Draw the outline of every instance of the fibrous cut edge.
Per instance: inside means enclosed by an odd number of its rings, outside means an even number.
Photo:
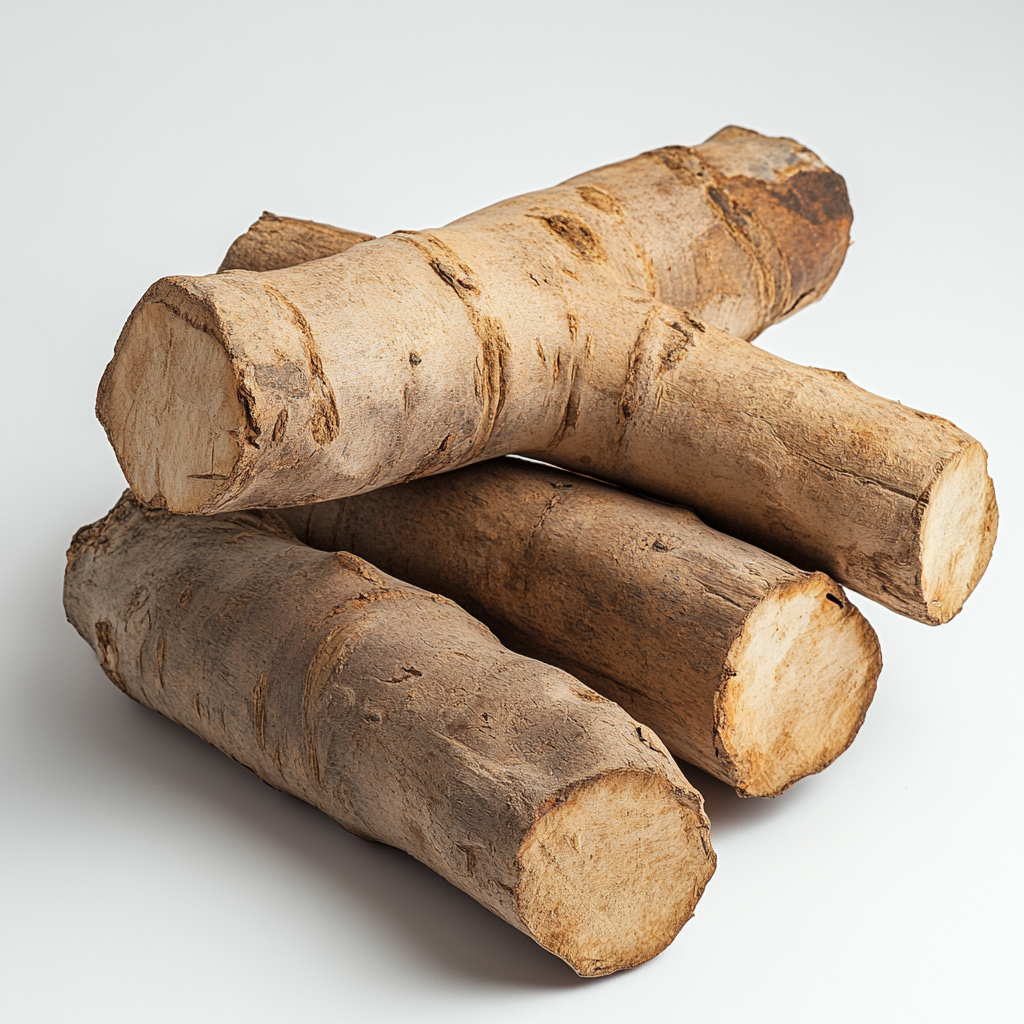
[[[734,766],[736,791],[745,796],[775,796],[800,778],[821,771],[845,751],[857,734],[872,700],[882,665],[880,647],[873,628],[847,599],[841,587],[824,574],[817,573],[771,592],[753,610],[730,651],[727,663],[732,674],[716,697],[716,743],[723,763]]]
[[[633,770],[607,774],[574,789],[565,799],[540,817],[522,844],[519,856],[523,880],[514,897],[521,922],[539,943],[569,963],[580,976],[592,977],[639,965],[663,951],[690,918],[706,884],[713,858],[699,808],[690,807],[666,778]]]
[[[930,490],[921,525],[921,549],[922,587],[929,624],[943,624],[957,614],[985,571],[990,560],[997,534],[998,512],[993,484],[988,474],[986,452],[980,443],[974,443],[945,465]]]
[[[234,369],[221,341],[193,325],[161,301],[141,303],[123,334],[118,360],[113,361],[102,383],[97,407],[134,494],[147,506],[173,509],[185,513],[198,512],[225,489],[237,465],[245,428],[245,415],[238,398]]]

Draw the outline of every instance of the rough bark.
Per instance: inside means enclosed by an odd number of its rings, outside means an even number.
[[[187,727],[248,767],[272,786],[311,802],[356,834],[403,848],[589,977],[635,965],[661,952],[691,914],[715,865],[702,804],[656,736],[615,705],[564,672],[503,649],[490,632],[451,602],[390,578],[352,554],[324,554],[300,544],[273,513],[188,518],[146,509],[127,494],[103,520],[79,531],[69,550],[64,600],[69,619],[96,651],[107,675],[125,693]]]
[[[433,232],[401,232],[301,266],[260,274],[234,271],[206,278],[168,278],[153,286],[130,317],[100,388],[97,410],[134,491],[148,504],[185,512],[297,504],[364,492],[503,454],[524,453],[688,505],[713,524],[922,621],[940,623],[955,615],[986,567],[995,534],[996,506],[981,445],[951,424],[868,394],[837,373],[800,367],[751,347],[702,319],[705,315],[747,337],[801,305],[786,283],[795,273],[781,252],[807,245],[817,218],[825,240],[850,219],[841,180],[795,143],[729,129],[700,147],[658,151],[492,207]],[[810,255],[799,265],[819,268],[822,289],[839,265]],[[790,234],[763,225],[786,222],[786,210],[800,223]],[[743,202],[766,201],[755,219]]]
[[[301,539],[324,550],[347,550],[416,585],[446,594],[488,624],[508,646],[566,669],[655,729],[673,753],[734,786],[744,796],[774,796],[799,779],[828,766],[854,739],[873,696],[882,661],[876,635],[836,583],[821,573],[806,573],[758,549],[708,528],[691,512],[634,497],[593,481],[511,459],[503,459],[333,502],[280,511]],[[307,222],[273,218],[273,246],[248,247],[240,269],[260,270],[286,266],[291,253],[301,250]],[[339,230],[322,244],[343,252],[361,239],[357,233]]]
[[[654,729],[674,754],[729,783],[745,796],[775,796],[798,779],[827,767],[853,740],[873,696],[882,658],[874,631],[836,583],[823,574],[803,572],[777,558],[709,528],[690,512],[635,496],[598,482],[513,459],[502,459],[351,498],[279,511],[300,539],[320,549],[351,551],[398,577],[451,598],[487,624],[512,648],[565,668]]]
[[[268,271],[292,266],[342,252],[361,241],[371,240],[373,236],[330,226],[313,221],[279,217],[265,211],[258,220],[231,245],[217,272],[239,269]]]

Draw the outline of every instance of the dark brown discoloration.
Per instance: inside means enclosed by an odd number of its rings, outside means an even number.
[[[591,185],[578,186],[577,191],[584,202],[602,211],[619,217],[623,217],[623,211],[618,201],[604,189]]]
[[[531,215],[542,222],[548,229],[568,246],[576,255],[585,260],[595,262],[607,260],[607,254],[599,236],[592,228],[577,218],[567,213],[532,214]]]
[[[807,150],[790,139],[770,139],[734,126],[723,130],[697,148],[670,146],[646,154],[670,168],[683,188],[702,188],[726,231],[742,248],[759,280],[759,298],[762,308],[759,331],[821,297],[835,279],[848,247],[852,214],[843,178],[823,165]]]
[[[853,217],[845,182],[841,175],[827,169],[800,171],[777,184],[751,178],[728,178],[725,184],[730,194],[747,207],[757,211],[758,220],[777,241],[778,248],[785,253],[791,282],[791,302],[781,315],[788,315],[824,294],[838,273],[849,245],[849,235]]]

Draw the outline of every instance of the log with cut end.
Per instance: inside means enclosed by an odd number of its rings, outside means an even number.
[[[315,262],[258,275],[237,270],[205,278],[169,278],[153,286],[130,317],[100,387],[97,410],[134,491],[147,503],[184,512],[297,504],[354,494],[508,453],[527,454],[691,506],[709,522],[809,569],[819,569],[887,606],[925,622],[942,623],[957,613],[987,565],[995,535],[996,505],[981,444],[951,424],[871,395],[835,373],[801,367],[750,347],[701,316],[749,337],[799,306],[785,283],[800,263],[816,296],[833,277],[839,262],[803,256],[838,249],[822,242],[850,221],[841,180],[795,143],[729,130],[693,150],[658,151],[480,211],[437,232],[398,232]],[[787,233],[784,209],[803,226]]]
[[[994,492],[987,473],[984,449],[969,437],[938,418],[909,409],[910,418],[932,420],[941,428],[932,439],[939,447],[939,464],[931,475],[927,465],[912,468],[915,478],[904,498],[916,496],[910,518],[919,520],[919,528],[904,547],[873,554],[859,542],[867,538],[854,536],[846,551],[833,552],[812,541],[786,539],[784,523],[768,529],[748,513],[722,513],[712,499],[701,502],[706,514],[726,528],[758,540],[811,566],[824,565],[855,588],[896,610],[933,625],[947,621],[957,613],[985,570],[994,544],[998,516]],[[221,268],[260,271],[289,267],[307,258],[319,258],[344,252],[371,235],[266,213],[231,246]],[[879,487],[899,487],[898,478],[889,485],[870,476],[872,458],[882,464],[912,459],[920,440],[911,436],[911,449],[900,454],[898,446],[906,432],[897,430],[886,451],[878,445],[857,460],[866,497]],[[896,561],[908,564],[914,579],[910,597],[901,594]],[[828,422],[811,441],[827,448]],[[784,254],[791,260],[799,259],[799,245],[795,236],[789,240],[796,251]],[[633,475],[628,466],[617,475],[628,485]],[[878,404],[903,419],[893,405],[878,398]],[[651,486],[670,492],[672,481],[663,480]],[[878,500],[864,503],[885,515]],[[872,578],[871,586],[857,585],[857,578]],[[836,475],[842,475],[845,459],[837,460]],[[588,466],[586,454],[580,454],[579,468]],[[728,452],[718,451],[721,463],[728,462]],[[827,399],[815,410],[820,420]],[[849,566],[851,557],[861,564]],[[873,558],[874,567],[863,564]],[[756,383],[747,392],[757,391]]]
[[[490,626],[507,645],[572,672],[654,729],[673,753],[734,786],[744,796],[771,796],[831,763],[853,741],[873,696],[882,661],[875,632],[836,583],[821,573],[810,573],[705,526],[692,512],[628,494],[602,483],[513,459],[502,459],[359,496],[279,511],[300,539],[322,550],[347,550],[416,585],[447,595]]]
[[[505,650],[488,630],[448,600],[392,579],[351,554],[323,554],[300,543],[274,514],[237,513],[219,517],[184,517],[144,509],[127,493],[106,518],[78,532],[70,548],[64,586],[67,617],[96,651],[108,676],[122,691],[190,729],[251,769],[272,786],[311,802],[353,832],[406,850],[588,977],[641,963],[663,950],[690,916],[715,865],[702,804],[654,733],[567,673]]]
[[[300,538],[324,550],[347,550],[412,583],[448,595],[490,625],[508,645],[573,672],[655,729],[673,753],[729,783],[745,796],[770,796],[831,763],[852,741],[870,704],[882,663],[876,635],[837,584],[821,573],[808,573],[707,527],[690,512],[635,497],[596,482],[512,459],[503,459],[351,498],[281,511]],[[319,225],[266,214],[232,245],[224,264],[253,271],[285,267],[317,245],[318,257],[347,250],[364,236]]]

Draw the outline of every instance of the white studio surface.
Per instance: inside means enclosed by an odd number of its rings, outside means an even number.
[[[6,3],[3,8],[2,216],[3,378],[7,383],[0,712],[2,780],[0,1019],[13,1022],[526,1021],[708,1020],[733,1022],[1024,1020],[1020,766],[1024,681],[1018,649],[1024,515],[1020,446],[1024,284],[1022,195],[1024,6],[1013,2],[761,3],[756,2],[256,3]],[[125,484],[93,411],[94,390],[125,316],[148,285],[165,274],[213,272],[229,243],[265,209],[370,232],[438,225],[479,207],[666,143],[697,143],[728,123],[798,138],[846,177],[855,211],[854,248],[827,298],[767,333],[757,343],[792,360],[844,371],[865,388],[950,419],[986,443],[1002,512],[991,570],[955,621],[930,629],[855,598],[879,632],[886,665],[859,740],[833,767],[772,801],[740,801],[723,785],[692,772],[707,798],[720,865],[694,918],[664,955],[636,970],[588,982],[403,853],[356,839],[315,810],[272,790],[213,748],[116,691],[61,612],[63,555],[74,529],[103,515]]]

